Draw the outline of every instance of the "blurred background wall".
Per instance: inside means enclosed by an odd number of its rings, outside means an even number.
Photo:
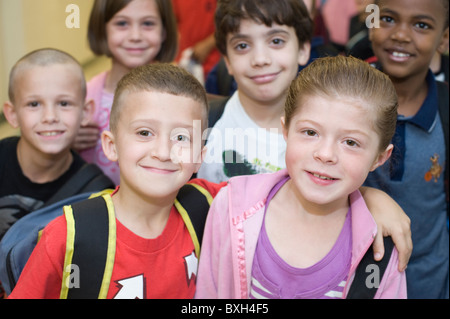
[[[87,27],[93,0],[0,0],[0,96],[1,110],[3,110],[3,104],[8,98],[7,92],[9,72],[14,63],[25,54],[33,50],[46,47],[52,47],[66,51],[75,57],[82,64],[87,81],[94,75],[109,67],[109,60],[95,56],[89,49],[87,38]],[[3,111],[0,111],[0,138],[18,133],[9,127],[3,116]],[[75,25],[79,20],[79,26]]]

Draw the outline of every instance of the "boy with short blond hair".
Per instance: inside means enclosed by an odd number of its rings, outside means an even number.
[[[85,102],[86,86],[84,75],[81,67],[77,61],[67,53],[54,49],[41,49],[29,53],[19,60],[11,70],[9,85],[9,101],[4,103],[4,114],[11,127],[20,129],[20,136],[9,137],[0,141],[0,239],[15,221],[40,207],[73,176],[78,172],[85,162],[79,155],[71,150],[71,146],[81,124],[87,123],[94,107],[91,102]]]
[[[194,242],[175,202],[177,194],[201,165],[202,151],[201,130],[206,128],[208,107],[205,92],[201,84],[185,70],[169,64],[151,64],[134,69],[119,82],[112,107],[110,123],[111,131],[102,132],[102,143],[105,154],[111,161],[118,161],[120,169],[120,185],[112,195],[104,195],[105,201],[110,208],[115,224],[115,249],[112,272],[105,291],[98,294],[100,298],[193,298],[196,287],[197,255]],[[10,297],[15,298],[66,298],[68,288],[63,278],[67,258],[66,237],[69,227],[67,211],[65,216],[57,218],[45,228],[42,236]],[[193,179],[190,183],[201,186],[214,197],[222,185]],[[126,288],[126,283],[131,277],[138,288],[132,290],[132,296]],[[80,282],[83,282],[83,269],[80,268]],[[93,202],[96,198],[85,201],[86,206]]]

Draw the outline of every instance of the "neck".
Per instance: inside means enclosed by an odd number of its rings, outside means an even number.
[[[56,180],[68,170],[73,161],[73,157],[70,151],[54,155],[48,154],[42,155],[42,153],[38,152],[31,148],[28,148],[21,138],[20,138],[17,149],[17,155],[18,161],[24,175],[33,182],[41,184]]]
[[[116,217],[124,226],[137,235],[144,238],[150,239],[158,237],[163,232],[170,214],[173,204],[175,198],[170,198],[159,200],[157,200],[141,196],[121,185],[117,193],[112,198],[114,205]]]
[[[249,98],[245,95],[238,91],[240,102],[248,116],[260,127],[269,130],[275,128],[282,132],[281,118],[284,114],[284,101],[283,99],[272,101],[265,103],[260,103]]]
[[[427,71],[425,73],[417,76],[407,77],[409,78],[401,79],[391,78],[397,93],[399,105],[398,110],[398,114],[408,117],[416,114],[422,105],[428,93],[428,87],[426,81]]]
[[[283,196],[286,201],[287,205],[291,206],[293,210],[297,212],[298,214],[303,215],[308,218],[318,218],[323,220],[330,219],[339,218],[346,215],[349,207],[348,196],[346,196],[325,204],[313,202],[304,197],[294,184],[291,179],[286,182],[285,187],[281,187],[285,191]]]
[[[108,73],[105,82],[105,90],[110,93],[114,93],[118,83],[122,78],[122,77],[128,73],[131,70],[124,66],[113,59],[112,61],[112,65],[111,69]]]

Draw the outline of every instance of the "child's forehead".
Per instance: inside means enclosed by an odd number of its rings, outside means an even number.
[[[380,0],[376,2],[380,8],[381,12],[392,11],[399,15],[405,15],[403,16],[411,15],[417,17],[429,17],[436,20],[439,19],[445,20],[445,13],[444,0],[429,0],[425,1],[421,0]]]
[[[46,65],[40,65],[25,63],[17,68],[15,72],[15,80],[19,81],[31,78],[38,80],[47,76],[51,76],[57,78],[68,78],[81,81],[83,80],[83,75],[82,70],[80,70],[78,66],[68,63],[57,63]]]
[[[14,83],[14,90],[17,92],[22,86],[33,87],[47,87],[47,90],[55,89],[55,91],[64,87],[66,91],[73,91],[74,95],[77,94],[82,93],[84,80],[84,75],[82,71],[78,66],[67,63],[62,64],[56,63],[57,64],[43,65],[25,64],[16,68],[14,76],[12,80]],[[55,83],[58,87],[54,87]]]
[[[184,95],[178,95],[167,92],[152,90],[129,90],[122,92],[120,99],[121,112],[134,112],[136,113],[154,110],[151,112],[158,112],[158,114],[167,114],[167,116],[176,116],[180,115],[197,117],[196,113],[203,115],[207,111],[205,106],[203,104],[192,97]]]

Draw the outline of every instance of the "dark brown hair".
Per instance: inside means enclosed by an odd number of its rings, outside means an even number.
[[[312,37],[313,27],[313,23],[306,7],[302,0],[297,0],[219,0],[217,6],[215,17],[215,33],[216,45],[219,51],[226,56],[227,42],[227,34],[238,32],[240,25],[242,19],[250,19],[270,27],[274,23],[281,25],[286,25],[294,28],[301,48],[305,42],[310,42]]]

